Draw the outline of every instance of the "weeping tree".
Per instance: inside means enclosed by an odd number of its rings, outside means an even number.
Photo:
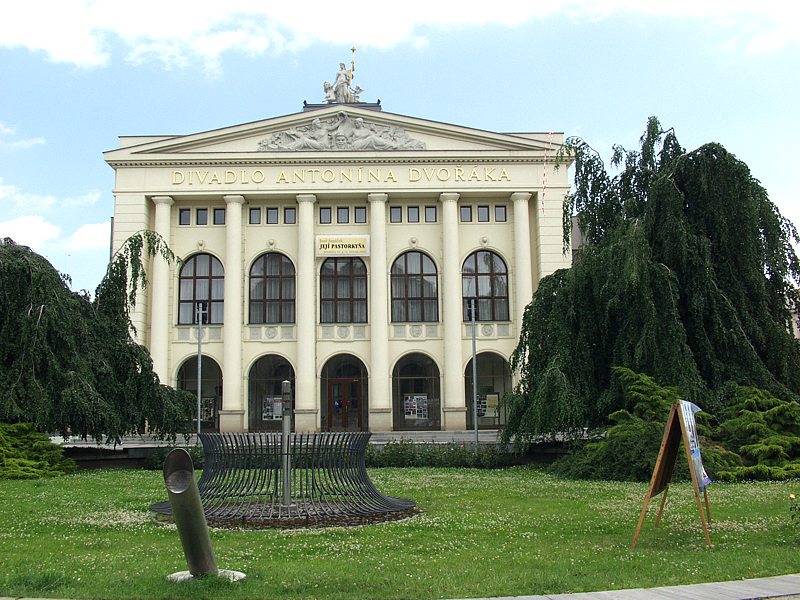
[[[175,256],[158,235],[152,232],[141,232],[129,238],[113,258],[93,300],[86,292],[71,292],[66,277],[58,273],[45,258],[9,239],[0,240],[0,420],[9,423],[30,422],[37,430],[100,440],[119,440],[122,435],[141,430],[146,422],[152,434],[172,437],[190,420],[193,401],[191,395],[161,384],[154,371],[148,351],[132,339],[130,312],[134,307],[137,291],[148,285],[143,261],[152,255],[158,260],[175,261]]]
[[[680,146],[673,130],[663,130],[656,118],[650,119],[636,151],[615,146],[612,157],[615,174],[610,175],[598,153],[581,139],[570,138],[563,153],[575,162],[575,186],[564,202],[564,239],[567,252],[573,214],[586,240],[570,269],[561,270],[543,279],[524,315],[520,340],[510,362],[521,378],[514,394],[506,400],[509,414],[504,436],[523,441],[554,432],[572,432],[606,424],[607,415],[623,407],[622,389],[611,368],[618,365],[651,376],[660,384],[678,387],[682,396],[711,411],[726,400],[720,389],[729,384],[760,387],[783,399],[794,399],[800,390],[800,346],[792,333],[792,310],[797,309],[800,266],[793,245],[799,239],[794,226],[783,217],[745,164],[714,142],[688,153]]]

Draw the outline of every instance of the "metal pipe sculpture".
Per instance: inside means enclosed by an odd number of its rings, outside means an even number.
[[[194,578],[219,573],[211,544],[208,528],[201,501],[197,483],[195,479],[193,463],[189,454],[184,449],[176,448],[167,455],[163,468],[164,480],[168,493],[171,510],[180,538],[190,573]]]

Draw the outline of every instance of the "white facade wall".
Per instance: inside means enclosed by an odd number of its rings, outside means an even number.
[[[367,429],[377,431],[393,429],[392,370],[403,356],[420,352],[436,362],[440,378],[442,430],[464,430],[466,423],[464,372],[471,360],[471,325],[463,320],[461,310],[461,264],[472,251],[489,250],[501,256],[508,268],[510,320],[477,323],[477,350],[508,359],[517,344],[521,314],[540,278],[570,264],[570,255],[562,252],[560,201],[567,190],[566,167],[555,171],[552,159],[562,136],[496,134],[367,110],[337,107],[177,138],[143,138],[142,145],[127,137],[123,148],[105,154],[116,173],[113,250],[140,229],[159,230],[177,255],[186,259],[202,251],[217,257],[225,268],[225,323],[206,327],[202,353],[214,359],[223,371],[224,392],[218,427],[227,431],[248,430],[249,372],[258,359],[269,354],[285,358],[294,370],[298,431],[326,428],[322,373],[327,360],[345,353],[359,358],[369,374]],[[152,283],[138,303],[133,317],[139,340],[149,346],[157,372],[164,382],[176,385],[180,367],[197,353],[196,326],[178,324],[178,267],[151,265]],[[362,257],[368,269],[368,323],[320,324],[320,267],[325,257],[316,256],[312,244],[318,235],[369,235],[371,254]],[[313,118],[325,119],[339,113],[401,129],[425,144],[425,149],[364,152],[327,150],[295,152],[258,150],[258,143],[273,132],[304,126]],[[252,325],[248,323],[249,272],[254,260],[267,251],[286,255],[296,268],[297,318],[295,323]],[[391,319],[390,267],[399,256],[412,249],[430,255],[438,270],[439,322],[392,323]],[[279,224],[263,223],[265,208],[278,208]],[[208,208],[209,225],[195,225],[196,209]],[[331,207],[333,224],[319,224],[320,207]],[[337,207],[349,207],[349,224],[336,224]],[[477,206],[490,206],[490,222],[477,222]],[[354,224],[354,207],[366,207],[367,223]],[[261,207],[261,224],[248,224],[249,208]],[[226,209],[226,224],[213,225],[213,209]],[[408,206],[420,208],[420,223],[407,223]],[[284,224],[284,208],[296,208],[297,224]],[[424,223],[425,206],[436,206],[437,222]],[[460,222],[460,207],[472,206],[472,223]],[[389,223],[391,208],[402,208],[403,223]],[[191,225],[179,225],[179,210],[191,209]],[[505,206],[506,222],[495,222],[494,206]],[[240,225],[232,211],[240,211]]]

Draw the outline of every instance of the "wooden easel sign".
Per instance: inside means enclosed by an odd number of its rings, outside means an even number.
[[[711,524],[711,517],[707,491],[707,487],[711,482],[702,464],[699,441],[694,414],[702,409],[690,402],[678,400],[672,406],[643,508],[635,533],[632,546],[635,549],[651,498],[663,492],[655,526],[659,525],[666,500],[671,479],[682,440],[702,526],[707,546],[710,550],[711,544],[707,524]],[[700,497],[701,491],[704,497],[705,511]]]

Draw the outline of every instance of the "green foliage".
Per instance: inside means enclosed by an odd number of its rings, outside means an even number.
[[[741,386],[726,387],[729,406],[718,415],[702,412],[695,414],[700,437],[704,467],[712,479],[723,481],[762,480],[784,480],[800,476],[800,437],[797,433],[797,401],[787,402],[757,388]],[[556,473],[572,478],[648,481],[654,469],[670,408],[679,397],[678,389],[658,385],[652,378],[621,367],[611,369],[623,386],[626,408],[612,413],[608,418],[612,425],[598,433],[593,440],[574,442],[569,454],[552,465],[551,469]],[[676,464],[677,478],[689,476],[685,461],[679,459]]]
[[[628,368],[616,367],[612,370],[624,387],[627,409],[619,410],[608,416],[613,425],[596,440],[588,442],[576,442],[568,455],[551,465],[552,472],[571,478],[646,481],[651,476],[659,450],[666,421],[672,405],[680,397],[676,388],[658,386],[648,375],[635,373]]]
[[[365,456],[366,467],[462,467],[485,468],[501,468],[515,464],[517,457],[502,447],[492,444],[479,447],[476,453],[474,446],[454,443],[438,444],[424,444],[402,440],[398,442],[389,442],[381,447],[368,446]]]
[[[31,425],[26,423],[18,423],[14,424],[0,423],[0,479],[31,479],[43,477],[64,475],[75,471],[78,466],[70,459],[64,458],[62,448],[52,443],[46,435],[35,431]]]
[[[564,242],[568,241],[573,213],[589,243],[578,251],[573,267],[543,278],[524,316],[519,343],[510,361],[521,381],[507,402],[509,415],[503,438],[525,444],[545,434],[574,433],[607,424],[607,416],[624,407],[621,381],[611,376],[611,367],[618,364],[679,388],[683,397],[711,411],[724,407],[724,386],[751,385],[788,401],[800,391],[800,344],[791,334],[790,309],[798,307],[795,288],[800,281],[800,265],[792,244],[799,239],[794,226],[782,216],[744,164],[718,144],[709,143],[689,153],[681,149],[673,130],[663,130],[655,118],[651,118],[635,152],[616,145],[612,162],[620,173],[610,176],[598,154],[581,139],[568,139],[562,158],[575,161],[575,186],[564,202]]]
[[[714,437],[728,449],[740,455],[743,465],[723,471],[719,476],[727,480],[750,479],[784,479],[800,476],[800,404],[796,401],[785,401],[763,390],[748,386],[738,386],[733,389],[725,389],[727,399],[726,406],[721,412],[720,424],[714,429]]]
[[[172,445],[168,446],[161,446],[154,449],[146,455],[144,463],[144,468],[148,470],[162,470],[167,454],[178,446]],[[204,465],[204,454],[202,446],[198,445],[192,446],[182,446],[189,454],[195,470],[201,470]]]
[[[144,262],[146,255],[172,261],[174,257],[159,236],[151,232],[141,232],[130,237],[113,259],[92,300],[86,291],[78,293],[69,290],[65,279],[43,257],[9,239],[0,241],[0,420],[8,422],[31,422],[37,430],[98,439],[120,439],[124,434],[141,429],[145,422],[156,435],[174,435],[190,417],[192,401],[189,395],[160,384],[146,349],[132,341],[130,316],[137,290],[146,285]]]

